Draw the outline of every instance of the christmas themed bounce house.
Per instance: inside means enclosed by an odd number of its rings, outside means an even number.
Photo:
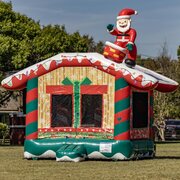
[[[154,146],[152,126],[153,122],[153,91],[168,92],[174,91],[178,87],[178,83],[170,79],[145,68],[135,65],[136,50],[131,33],[135,36],[135,30],[131,29],[123,35],[120,30],[114,29],[113,25],[108,25],[107,28],[110,33],[117,36],[116,43],[107,42],[105,48],[103,55],[96,53],[61,53],[29,67],[19,72],[8,77],[2,81],[2,86],[8,90],[27,89],[26,100],[26,137],[24,151],[24,157],[28,159],[35,158],[56,158],[57,161],[80,161],[86,158],[93,159],[104,159],[123,160],[141,157],[153,157],[155,152]],[[124,9],[119,14],[116,25],[121,24],[122,18],[130,22],[130,15],[135,14],[135,11],[128,9]]]

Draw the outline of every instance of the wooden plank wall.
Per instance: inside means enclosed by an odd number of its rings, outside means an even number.
[[[91,67],[61,67],[51,72],[39,77],[38,82],[38,93],[39,97],[38,106],[38,128],[49,128],[50,126],[50,95],[46,93],[46,86],[49,85],[62,85],[62,81],[67,77],[73,81],[78,80],[76,81],[81,81],[86,77],[87,77],[92,81],[92,85],[108,85],[108,93],[103,95],[104,103],[104,107],[103,112],[104,110],[103,123],[103,128],[114,128],[114,106],[115,78],[112,76],[95,68]]]

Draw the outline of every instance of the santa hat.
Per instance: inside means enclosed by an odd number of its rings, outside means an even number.
[[[125,18],[130,19],[131,18],[130,15],[136,15],[137,13],[138,12],[132,9],[129,9],[125,8],[127,9],[122,9],[119,13],[117,17],[117,19],[120,19]]]

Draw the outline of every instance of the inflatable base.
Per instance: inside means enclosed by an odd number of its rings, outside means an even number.
[[[25,145],[24,156],[26,159],[51,158],[56,158],[56,161],[68,161],[77,162],[82,161],[86,159],[95,159],[118,160],[127,160],[143,158],[153,158],[155,153],[154,143],[152,140],[126,141],[105,140],[83,139],[72,139],[69,138],[65,139],[46,139],[26,140]]]
[[[76,162],[83,161],[85,159],[86,155],[86,150],[84,146],[85,145],[80,144],[82,145],[69,144],[65,144],[60,147],[60,148],[56,153],[56,161],[71,161]]]

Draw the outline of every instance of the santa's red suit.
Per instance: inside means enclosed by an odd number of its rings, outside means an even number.
[[[136,37],[136,30],[131,28],[127,31],[123,33],[117,30],[119,29],[116,28],[114,29],[111,31],[110,30],[110,34],[115,35],[116,37],[116,41],[113,43],[123,48],[126,48],[126,46],[129,42],[130,43],[134,46],[133,47],[132,51],[128,51],[127,49],[127,59],[130,59],[135,61],[137,56],[137,49],[135,43],[134,44]]]

